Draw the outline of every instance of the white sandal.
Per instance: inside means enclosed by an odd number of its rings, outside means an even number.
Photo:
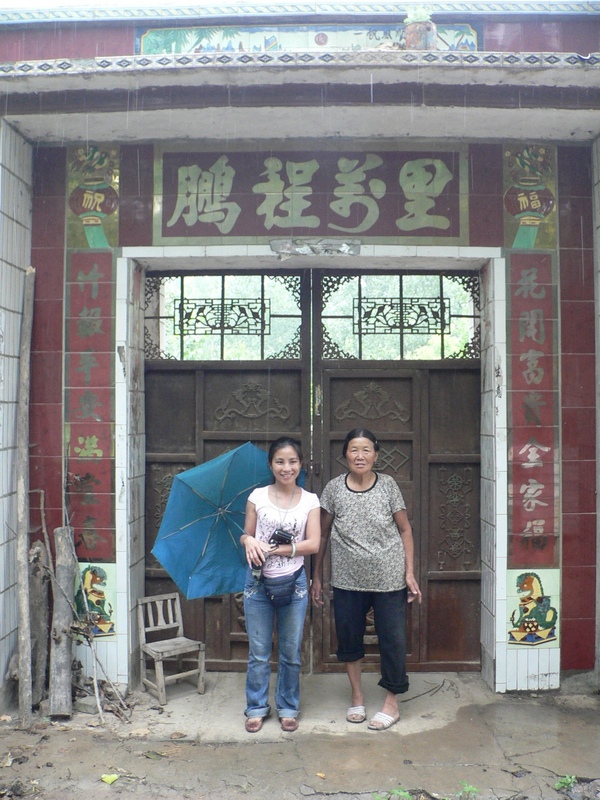
[[[400,716],[395,718],[379,710],[369,722],[368,727],[371,730],[380,731],[388,729],[399,721]]]
[[[346,719],[348,722],[356,724],[362,723],[366,721],[366,709],[364,705],[352,707],[348,708]],[[351,717],[357,717],[356,719],[352,719]]]

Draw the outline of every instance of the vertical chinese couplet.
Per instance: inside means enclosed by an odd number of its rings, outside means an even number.
[[[71,523],[74,529],[77,554],[80,560],[113,561],[115,557],[114,500],[114,414],[114,382],[112,369],[114,344],[114,291],[112,253],[75,252],[71,254],[67,274],[65,364],[65,450],[67,454],[66,503]]]
[[[509,567],[558,566],[557,530],[557,512],[558,482],[556,466],[558,462],[557,395],[556,383],[557,291],[553,258],[550,254],[526,255],[513,254],[510,259],[510,311],[509,315],[511,378],[510,428],[511,444],[509,466],[511,472],[512,498],[509,558]]]

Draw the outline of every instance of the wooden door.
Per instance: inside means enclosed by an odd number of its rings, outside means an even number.
[[[283,283],[280,279],[266,280],[264,275],[242,276],[228,293],[226,280],[213,286],[215,281],[227,276],[210,276],[207,287],[196,287],[193,298],[182,285],[180,306],[184,319],[180,329],[189,330],[193,320],[201,317],[202,323],[195,323],[194,331],[221,340],[209,345],[218,354],[211,360],[147,359],[145,373],[146,419],[146,595],[177,590],[175,585],[151,553],[165,508],[174,475],[213,458],[248,441],[267,449],[270,442],[283,435],[291,435],[305,442],[310,438],[309,399],[310,381],[301,353],[308,351],[308,328],[302,321],[300,309],[306,302],[307,284],[305,276],[290,273]],[[182,604],[186,634],[206,643],[207,669],[244,671],[247,663],[247,645],[243,609],[243,597],[240,593],[202,599],[184,600]],[[277,347],[270,347],[268,336],[273,329],[281,330]],[[248,313],[258,329],[255,337],[248,321]],[[235,357],[242,351],[247,355],[244,360]],[[309,637],[307,641],[305,659],[308,663]],[[249,286],[256,296],[248,298]]]
[[[395,291],[392,276],[374,276],[370,283],[357,276],[323,275],[315,286],[314,409],[315,486],[319,489],[330,479],[347,470],[340,451],[347,431],[363,426],[373,430],[381,446],[376,469],[394,477],[403,493],[415,538],[415,571],[423,593],[422,605],[410,604],[408,615],[407,660],[412,670],[478,669],[480,664],[480,584],[479,449],[480,381],[479,360],[468,358],[441,358],[437,361],[401,358],[411,354],[411,343],[398,338],[392,345],[385,339],[420,317],[423,331],[430,313],[435,321],[437,309],[413,298],[403,307],[401,283]],[[314,664],[315,671],[340,671],[344,668],[337,661],[328,554],[324,566],[324,610],[313,610]],[[370,618],[366,635],[366,669],[378,670],[377,638]]]
[[[174,475],[249,440],[265,447],[280,435],[294,435],[303,442],[308,470],[307,488],[319,492],[327,481],[345,470],[340,448],[347,431],[362,424],[375,432],[382,446],[377,468],[398,480],[415,534],[417,571],[425,599],[422,605],[409,607],[408,659],[411,670],[479,669],[479,608],[480,602],[479,525],[479,361],[467,358],[427,361],[381,357],[389,354],[389,342],[375,325],[363,339],[352,321],[362,306],[371,312],[366,289],[356,279],[316,272],[291,275],[286,281],[293,297],[292,307],[273,302],[270,309],[288,326],[289,342],[285,347],[266,347],[264,334],[253,361],[222,357],[235,345],[221,346],[221,357],[213,360],[147,359],[146,368],[146,594],[172,591],[175,585],[151,554]],[[186,632],[206,643],[209,670],[246,670],[247,646],[241,594],[183,602]],[[338,671],[327,558],[325,566],[325,610],[310,610],[304,644],[304,668],[319,671]],[[377,642],[373,628],[367,629],[367,669],[378,669]],[[340,286],[344,289],[343,309],[327,302]],[[262,334],[267,330],[266,289],[261,294]],[[388,276],[383,276],[383,285],[375,282],[371,291],[381,293]]]

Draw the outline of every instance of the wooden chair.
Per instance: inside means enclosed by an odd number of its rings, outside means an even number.
[[[166,685],[194,676],[198,676],[197,689],[198,693],[203,694],[205,690],[205,644],[183,636],[183,627],[180,597],[178,593],[171,593],[142,598],[138,600],[138,620],[139,630],[142,690],[150,689],[157,693],[160,705],[167,704]],[[164,661],[175,661],[177,669],[175,673],[164,674]],[[152,659],[154,663],[155,681],[148,677],[147,659]],[[183,669],[183,661],[194,662],[193,668]]]

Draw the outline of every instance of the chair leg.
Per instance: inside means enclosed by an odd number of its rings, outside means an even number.
[[[205,693],[205,646],[201,645],[199,649],[198,660],[198,687],[197,689],[198,693],[203,694]]]
[[[178,656],[176,659],[176,673],[179,674],[183,672],[183,656]],[[178,683],[180,679],[178,679],[174,682]]]
[[[140,663],[141,687],[141,692],[147,692],[147,686],[144,680],[147,678],[146,655],[140,647],[141,654]]]
[[[166,688],[165,684],[163,664],[161,660],[155,660],[155,667],[156,681],[159,703],[162,705],[166,705],[167,701],[166,696]]]

